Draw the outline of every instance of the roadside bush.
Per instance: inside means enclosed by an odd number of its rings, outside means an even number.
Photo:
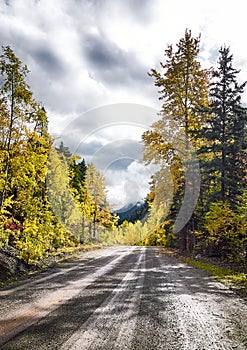
[[[213,255],[219,257],[225,258],[229,260],[238,259],[243,255],[243,243],[242,238],[239,231],[237,221],[237,214],[230,208],[230,204],[222,201],[218,201],[211,204],[209,210],[205,216],[205,222],[204,226],[208,234],[206,240],[206,247],[208,255]]]
[[[150,246],[166,246],[167,244],[167,239],[166,234],[163,228],[164,227],[159,227],[154,230],[154,232],[147,236],[145,240],[145,245]]]

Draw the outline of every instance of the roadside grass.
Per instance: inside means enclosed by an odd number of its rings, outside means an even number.
[[[196,268],[208,271],[208,272],[216,278],[219,282],[223,283],[233,290],[244,296],[247,296],[247,274],[243,272],[239,272],[235,271],[234,270],[227,267],[217,266],[212,263],[207,261],[208,262],[192,259],[194,258],[184,257],[180,257],[180,260]]]

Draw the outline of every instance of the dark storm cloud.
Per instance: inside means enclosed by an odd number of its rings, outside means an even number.
[[[109,85],[116,85],[123,86],[127,85],[145,84],[149,85],[150,81],[147,75],[148,67],[144,67],[143,65],[136,57],[133,53],[124,51],[111,41],[99,35],[88,35],[85,39],[83,52],[88,62],[90,76],[92,76],[95,80],[104,82]]]
[[[122,55],[121,50],[114,45],[113,44],[109,44],[106,40],[102,40],[102,38],[91,35],[90,37],[90,34],[86,40],[85,50],[85,54],[88,60],[88,62],[91,62],[98,70],[99,66],[102,70],[114,68],[120,64],[119,60]]]
[[[98,141],[92,141],[88,143],[84,142],[84,143],[78,145],[73,151],[75,154],[79,154],[84,157],[87,156],[92,156],[96,152],[103,147],[103,144]]]
[[[127,158],[125,158],[117,160],[110,164],[109,169],[113,171],[117,171],[125,169],[127,169],[129,165],[133,162],[133,159]]]
[[[97,168],[102,170],[103,169],[110,165],[114,168],[122,169],[127,167],[133,160],[140,160],[142,157],[142,145],[134,140],[118,140],[120,141],[109,142],[108,144],[104,145],[97,141],[92,141],[88,143],[80,143],[74,151],[75,155],[76,154],[86,158],[89,162],[93,161],[94,164],[97,165]]]
[[[71,121],[57,138],[56,146],[57,148],[62,140],[64,145],[69,147],[70,151],[74,154],[84,158],[87,163],[93,162],[97,169],[104,173],[109,170],[115,172],[127,171],[130,164],[141,161],[143,157],[142,149],[142,145],[139,137],[133,139],[133,134],[137,132],[141,134],[141,130],[145,131],[152,122],[157,114],[157,110],[146,106],[135,104],[123,103],[125,104],[115,104],[103,106],[89,111]],[[114,181],[119,182],[118,174]]]
[[[147,0],[138,6],[138,1],[117,1],[112,4],[108,1],[73,1],[69,2],[56,0],[46,3],[33,0],[28,7],[26,2],[21,3],[10,1],[8,6],[2,4],[1,9],[7,21],[0,23],[2,45],[9,45],[13,48],[15,53],[30,70],[28,81],[34,93],[35,97],[39,100],[54,114],[58,113],[66,117],[66,113],[78,113],[106,103],[120,96],[123,90],[123,101],[126,97],[126,91],[131,90],[130,96],[149,96],[153,93],[152,84],[147,75],[149,68],[144,66],[134,51],[125,51],[111,40],[111,36],[104,29],[104,18],[111,15],[116,16],[122,13],[131,19],[134,14],[139,18],[148,9]],[[59,11],[53,13],[57,2]]]
[[[115,3],[118,7],[120,11],[124,8],[128,11],[128,15],[132,15],[136,20],[141,21],[146,21],[150,19],[151,17],[153,5],[151,0],[123,0],[125,1],[119,0],[114,0],[114,5]],[[87,0],[88,3],[92,5],[97,12],[102,11],[103,8],[108,5],[111,5],[112,1],[113,0]],[[75,3],[80,3],[80,0],[75,0]]]
[[[53,145],[58,148],[62,140],[63,144],[68,147],[72,153],[81,157],[85,159],[87,163],[93,162],[97,169],[104,172],[108,168],[114,171],[126,170],[130,164],[134,161],[140,161],[142,158],[142,145],[138,142],[133,140],[125,139],[109,142],[105,145],[98,141],[94,140],[87,142],[83,142],[79,143],[75,146],[73,139],[68,135],[64,137],[57,139],[56,143]]]
[[[152,14],[153,6],[152,1],[148,0],[141,0],[143,1],[137,0],[125,0],[125,6],[127,6],[128,7],[130,11],[129,12],[131,13],[135,20],[137,20],[141,22],[146,22],[152,19]]]
[[[125,1],[119,0],[114,0],[114,5],[116,5],[119,9],[120,14],[124,8],[127,12],[128,17],[130,17],[134,20],[140,22],[144,22],[146,23],[152,19],[153,5],[152,1],[148,0],[123,0]],[[91,3],[97,12],[100,13],[101,10],[109,4],[109,0],[88,0],[88,3]],[[80,0],[74,0],[77,2]]]
[[[129,130],[136,125],[142,127],[145,131],[157,118],[157,112],[154,108],[143,105],[128,103],[119,103],[115,104],[107,105],[90,110],[71,121],[66,127],[60,135],[64,142],[70,146],[72,150],[76,149],[80,144],[85,142],[92,135],[97,135],[97,131],[107,131],[111,126],[118,125],[121,129],[121,125],[128,126]],[[128,137],[128,135],[124,135],[124,139]]]
[[[111,142],[106,145],[101,147],[100,149],[95,152],[91,158],[91,160],[99,170],[104,171],[109,168],[113,169],[117,167],[118,170],[122,169],[126,169],[128,165],[132,163],[135,159],[138,161],[142,159],[142,145],[136,141],[130,140],[121,140],[117,141]],[[83,151],[83,144],[81,150]]]
[[[59,59],[52,51],[47,49],[48,48],[40,47],[35,50],[32,52],[31,50],[31,55],[33,58],[42,69],[48,74],[53,76],[54,77],[58,76],[59,77],[65,73],[66,69],[65,67]]]

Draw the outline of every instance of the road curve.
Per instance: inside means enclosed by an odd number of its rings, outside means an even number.
[[[204,271],[197,270],[166,255],[160,248],[146,247],[114,247],[81,254],[77,257],[37,275],[22,280],[0,290],[0,350],[41,350],[45,349],[76,350],[116,349],[143,350],[161,349],[178,350],[247,350],[247,344],[247,303],[223,285],[217,282]]]

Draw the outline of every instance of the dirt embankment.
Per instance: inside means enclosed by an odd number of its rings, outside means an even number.
[[[17,250],[10,246],[3,248],[0,249],[0,282],[3,282],[7,280],[28,272],[30,268],[29,266],[20,260]]]
[[[8,246],[0,249],[0,286],[18,278],[31,272],[38,272],[50,267],[59,262],[65,260],[74,256],[79,252],[84,252],[102,248],[102,245],[81,245],[81,246],[65,248],[55,252],[45,257],[41,261],[30,264],[25,263],[24,261],[20,259],[19,255],[17,250],[11,246]]]

